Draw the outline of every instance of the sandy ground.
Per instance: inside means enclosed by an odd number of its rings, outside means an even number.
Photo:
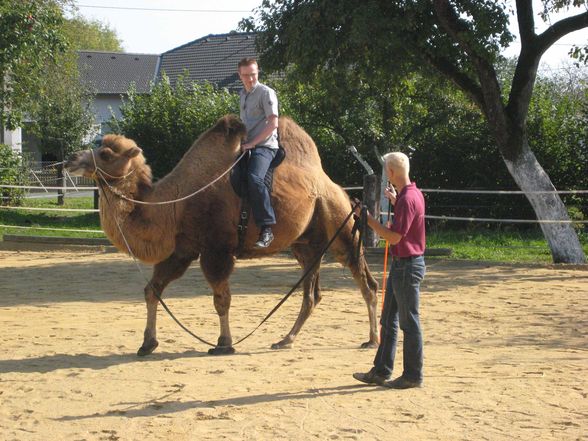
[[[293,296],[274,317],[230,356],[214,357],[206,355],[207,347],[188,336],[160,309],[158,326],[160,347],[148,358],[136,357],[146,319],[142,293],[144,277],[124,255],[89,252],[0,252],[0,330],[3,336],[0,360],[0,440],[218,440],[222,439],[287,440],[484,440],[567,440],[586,439],[588,432],[588,271],[584,268],[557,268],[429,260],[420,308],[425,338],[425,387],[402,392],[358,384],[352,377],[352,372],[369,370],[375,349],[358,349],[368,334],[367,309],[349,274],[337,264],[325,262],[321,276],[324,299],[306,325],[292,350],[273,351],[268,348],[291,328],[300,307],[300,292]],[[260,321],[300,275],[295,263],[288,255],[264,260],[240,262],[233,276],[232,328],[235,339],[244,335]],[[197,265],[165,292],[170,306],[190,328],[213,342],[219,330],[210,292]],[[371,268],[381,280],[381,258],[371,257]],[[403,361],[400,350],[396,366]]]

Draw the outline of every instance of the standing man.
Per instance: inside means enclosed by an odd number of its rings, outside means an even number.
[[[389,241],[392,247],[392,262],[386,288],[386,292],[381,319],[381,341],[373,363],[373,367],[368,373],[354,373],[353,377],[362,382],[397,389],[404,389],[423,386],[423,344],[419,316],[419,288],[425,274],[424,252],[425,248],[425,206],[423,194],[409,178],[409,159],[404,153],[394,152],[384,156],[385,167],[390,183],[398,190],[398,196],[393,187],[385,189],[385,195],[394,206],[394,218],[390,229],[381,225],[379,221],[368,215],[368,225],[379,235]],[[392,381],[388,381],[392,375],[397,343],[398,325],[404,334],[403,344],[404,368],[402,375]]]
[[[243,151],[251,150],[248,162],[248,192],[255,221],[260,230],[260,236],[255,245],[258,248],[267,248],[274,238],[271,228],[276,222],[275,214],[271,202],[271,196],[264,180],[271,163],[275,156],[278,149],[278,139],[277,135],[278,121],[278,103],[275,91],[269,87],[258,82],[258,64],[255,58],[243,58],[238,64],[238,73],[244,87],[240,93],[240,117],[247,129],[247,141],[240,146]]]

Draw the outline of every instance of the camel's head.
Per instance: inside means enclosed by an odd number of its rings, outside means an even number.
[[[74,153],[70,157],[66,162],[65,167],[72,175],[95,178],[97,170],[102,172],[103,178],[120,178],[126,176],[134,169],[143,167],[145,164],[145,160],[140,149],[133,140],[120,135],[107,135],[103,138],[101,146],[93,150],[85,150]]]
[[[245,139],[247,131],[243,122],[235,115],[230,114],[220,118],[210,130],[212,133],[220,133],[224,136],[226,144],[236,146],[239,148],[242,140]]]

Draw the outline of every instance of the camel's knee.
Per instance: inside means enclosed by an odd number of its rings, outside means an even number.
[[[219,316],[223,316],[227,314],[230,308],[231,298],[230,294],[224,293],[214,293],[214,306],[216,311]]]
[[[161,290],[154,287],[153,283],[149,283],[144,289],[144,295],[145,301],[147,304],[151,304],[158,303],[159,300],[158,295],[160,295],[161,291]]]
[[[362,287],[362,293],[366,296],[371,298],[370,291],[374,295],[378,292],[379,286],[378,282],[372,275],[363,257],[358,263],[350,265],[350,269],[354,278],[358,284]],[[363,290],[363,287],[368,288]]]
[[[320,302],[322,300],[322,296],[320,287],[319,283],[320,275],[318,272],[317,274],[314,281],[314,302],[316,307]]]
[[[314,290],[305,290],[301,308],[300,315],[304,317],[308,317],[312,312],[318,303],[316,299],[315,292]]]
[[[322,299],[322,295],[320,289],[317,288],[314,293],[314,301],[315,307],[319,304]]]

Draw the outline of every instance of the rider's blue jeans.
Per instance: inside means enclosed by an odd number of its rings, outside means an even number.
[[[252,149],[248,162],[247,170],[248,192],[254,219],[257,226],[260,227],[266,225],[274,225],[276,222],[275,214],[271,202],[271,196],[268,188],[264,180],[271,163],[276,154],[276,150],[265,147],[257,147]]]

